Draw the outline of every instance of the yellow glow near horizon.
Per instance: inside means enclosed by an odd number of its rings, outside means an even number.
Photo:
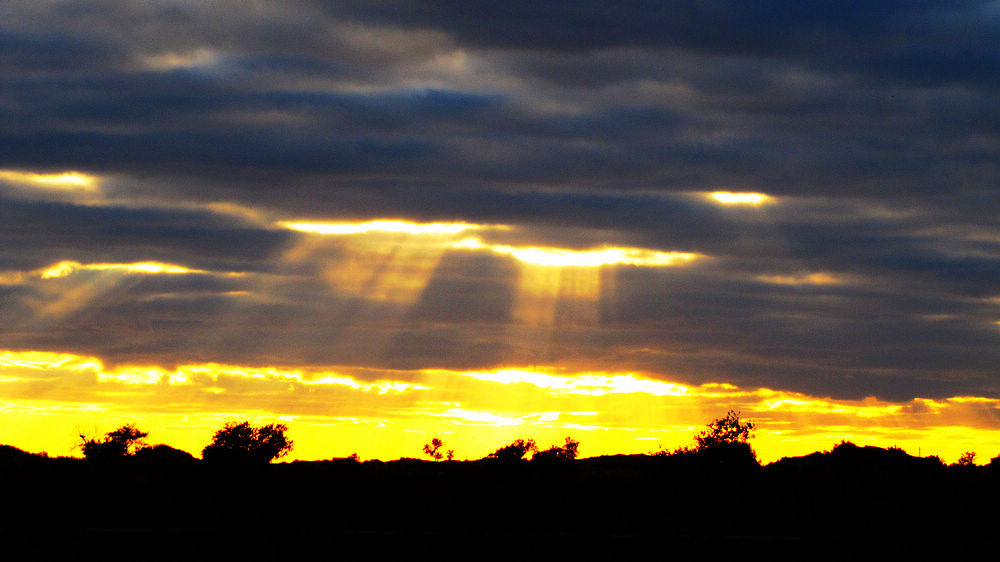
[[[553,267],[598,267],[608,265],[626,265],[650,267],[665,267],[685,265],[703,256],[695,253],[677,252],[664,252],[639,248],[623,247],[605,247],[589,250],[576,250],[548,247],[514,246],[484,243],[480,238],[471,237],[452,244],[452,248],[473,250],[484,249],[502,255],[509,255],[520,261],[530,264]]]
[[[193,269],[178,265],[154,262],[116,263],[104,263],[82,264],[78,262],[66,260],[58,263],[41,270],[40,275],[42,279],[54,279],[68,276],[80,270],[105,271],[117,271],[134,274],[164,274],[168,275],[187,274],[214,274],[216,273],[204,270]],[[243,274],[227,271],[226,276],[239,276]]]
[[[764,204],[773,202],[775,200],[770,196],[762,193],[748,192],[736,192],[717,191],[708,194],[708,197],[724,205],[736,205],[759,206]]]
[[[104,364],[98,359],[91,357],[86,357],[74,354],[43,351],[0,351],[0,367],[17,367],[37,370],[46,369],[63,369],[76,371],[102,369]]]
[[[247,366],[204,362],[169,368],[153,364],[106,367],[99,359],[70,353],[0,350],[0,424],[3,443],[30,450],[72,455],[80,433],[100,434],[124,423],[135,423],[152,434],[151,443],[165,443],[197,454],[222,423],[242,418],[265,424],[278,419],[289,424],[296,448],[289,460],[313,460],[358,453],[364,458],[390,459],[420,455],[421,446],[438,436],[462,458],[479,458],[516,438],[534,438],[540,443],[560,443],[568,434],[580,441],[583,456],[646,453],[691,444],[694,433],[732,408],[758,425],[753,445],[762,462],[827,450],[844,438],[859,445],[900,446],[912,454],[936,454],[952,460],[967,450],[976,450],[984,460],[995,455],[1000,429],[995,421],[1000,399],[972,396],[891,402],[874,399],[839,400],[764,388],[742,388],[722,381],[689,386],[644,373],[575,370],[553,367],[510,367],[464,371],[441,369],[390,371],[366,368]]]
[[[0,170],[0,179],[19,184],[25,184],[43,188],[67,191],[95,191],[98,187],[98,177],[74,171],[69,171],[56,174],[44,174],[11,170]]]
[[[372,221],[354,223],[348,222],[292,221],[284,221],[277,223],[282,227],[297,231],[325,235],[351,235],[375,232],[396,233],[414,235],[454,235],[468,230],[485,228],[484,226],[465,223],[418,223],[400,220],[376,220]]]

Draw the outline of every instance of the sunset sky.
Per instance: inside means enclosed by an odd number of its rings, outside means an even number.
[[[576,438],[582,456],[649,452],[686,445],[702,426],[733,408],[759,424],[754,445],[762,462],[828,449],[843,439],[954,460],[969,449],[986,463],[1000,447],[1000,1],[535,1],[15,0],[0,2],[0,444],[79,457],[78,434],[97,435],[131,422],[150,433],[149,439],[198,454],[226,421],[286,422],[297,459],[421,457],[421,446],[437,436],[460,458],[479,458],[516,438],[533,437],[543,446]]]

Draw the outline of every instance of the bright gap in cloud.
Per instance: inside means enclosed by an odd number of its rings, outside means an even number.
[[[160,71],[167,71],[182,68],[194,68],[208,66],[218,61],[219,55],[213,50],[204,48],[200,48],[191,51],[181,52],[165,52],[142,57],[141,62],[147,68]]]
[[[597,267],[607,265],[626,265],[652,267],[684,266],[702,256],[696,253],[676,252],[664,252],[639,248],[623,247],[606,247],[589,250],[575,250],[547,247],[513,246],[485,243],[480,238],[471,237],[452,244],[454,248],[471,250],[484,249],[498,254],[511,256],[518,260],[530,264],[555,267]]]
[[[180,274],[214,274],[214,272],[189,268],[182,266],[157,262],[110,263],[83,264],[73,261],[62,261],[41,271],[40,275],[42,279],[51,279],[65,277],[82,270],[101,271],[116,271],[133,274],[146,274],[150,275],[161,274],[173,275]],[[224,275],[231,276],[239,276],[243,274],[230,272]]]
[[[43,174],[10,170],[0,170],[0,180],[39,188],[66,191],[85,191],[89,192],[98,190],[98,177],[74,171],[69,171],[56,174]]]
[[[417,223],[399,220],[376,220],[359,223],[341,222],[285,221],[277,223],[282,227],[302,232],[326,235],[351,235],[375,232],[400,233],[414,235],[453,235],[469,230],[487,228],[483,226],[465,223]]]
[[[216,383],[222,378],[285,382],[311,386],[340,386],[363,392],[376,394],[399,393],[414,390],[430,390],[428,386],[407,382],[387,380],[371,382],[359,381],[348,375],[325,369],[303,369],[272,367],[255,367],[209,363],[181,365],[172,370],[155,365],[125,365],[109,369],[98,358],[58,352],[0,350],[0,369],[26,369],[34,371],[89,371],[95,374],[97,382],[133,385],[204,385],[208,383]]]
[[[658,396],[682,396],[688,393],[688,388],[681,385],[640,377],[631,373],[625,374],[588,373],[569,375],[556,375],[535,370],[513,369],[501,369],[496,371],[478,372],[460,372],[461,375],[484,381],[508,384],[525,383],[557,393],[575,394],[597,396],[608,394],[623,394],[642,393]]]
[[[586,250],[575,250],[552,247],[526,246],[512,246],[485,242],[480,238],[474,236],[450,243],[447,247],[464,250],[485,250],[497,254],[510,256],[524,263],[552,267],[597,267],[605,265],[627,265],[651,267],[681,266],[703,256],[695,253],[679,252],[665,252],[641,248],[608,246]],[[481,225],[466,223],[417,223],[399,220],[375,220],[355,223],[342,222],[282,221],[278,225],[292,230],[316,234],[344,236],[377,233],[394,233],[419,236],[454,236],[472,230],[513,230],[509,225]]]
[[[824,272],[817,273],[793,275],[762,275],[757,277],[758,280],[768,283],[783,285],[834,285],[842,283],[842,279]]]
[[[718,191],[707,194],[708,197],[718,203],[725,205],[735,205],[760,206],[764,204],[773,202],[774,198],[763,193],[747,192],[732,192]]]

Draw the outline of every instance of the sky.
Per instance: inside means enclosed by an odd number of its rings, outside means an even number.
[[[844,439],[953,460],[974,449],[981,463],[1000,453],[1000,103],[1000,1],[742,1],[357,1],[16,0],[0,6],[0,442],[53,455],[79,455],[79,435],[96,435],[135,422],[150,438],[197,454],[225,422],[286,423],[295,446],[291,459],[420,457],[422,445],[439,436],[458,458],[479,458],[515,438],[534,437],[543,447],[573,436],[583,456],[651,452],[690,444],[694,433],[732,408],[758,424],[754,445],[762,461],[827,449]]]

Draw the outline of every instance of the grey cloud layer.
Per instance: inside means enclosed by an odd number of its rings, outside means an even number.
[[[244,272],[244,278],[205,274],[110,283],[107,272],[86,273],[112,287],[76,308],[53,313],[60,291],[80,290],[82,278],[0,283],[0,347],[88,350],[110,358],[185,361],[190,358],[417,367],[577,361],[648,369],[693,381],[721,379],[843,396],[1000,395],[995,345],[1000,253],[995,179],[1000,176],[999,6],[994,2],[407,2],[10,2],[0,9],[0,168],[39,171],[79,170],[110,177],[99,200],[84,203],[0,184],[0,274],[32,271],[64,259],[87,263],[155,260],[212,272]],[[707,254],[713,260],[688,270],[618,269],[609,276],[596,325],[582,326],[563,312],[564,325],[543,334],[513,321],[519,272],[511,257],[447,252],[415,304],[404,306],[345,291],[322,279],[324,267],[345,266],[350,248],[328,241],[314,263],[291,263],[285,254],[305,237],[217,212],[184,211],[181,204],[236,202],[276,219],[360,219],[382,217],[506,224],[520,228],[483,234],[488,242],[583,249],[605,243]],[[753,209],[720,207],[691,193],[721,189],[780,195],[779,204]],[[782,284],[763,280],[824,272],[843,280],[839,285]]]
[[[151,4],[103,2],[80,5],[49,3],[5,8],[3,102],[9,113],[0,145],[10,166],[85,166],[104,171],[157,172],[171,177],[188,165],[225,177],[252,169],[269,180],[310,174],[310,187],[382,177],[401,185],[466,186],[470,184],[586,185],[660,189],[693,189],[730,185],[784,193],[836,189],[861,194],[979,189],[998,173],[995,142],[1000,123],[995,97],[1000,58],[993,44],[999,13],[993,4],[829,3],[552,3],[502,7],[489,3],[347,2],[325,11],[300,3],[272,3],[249,11],[234,4]],[[200,48],[217,56],[194,67],[158,70],[142,66],[151,57],[197,53]],[[275,204],[270,190],[246,190],[243,198]]]

